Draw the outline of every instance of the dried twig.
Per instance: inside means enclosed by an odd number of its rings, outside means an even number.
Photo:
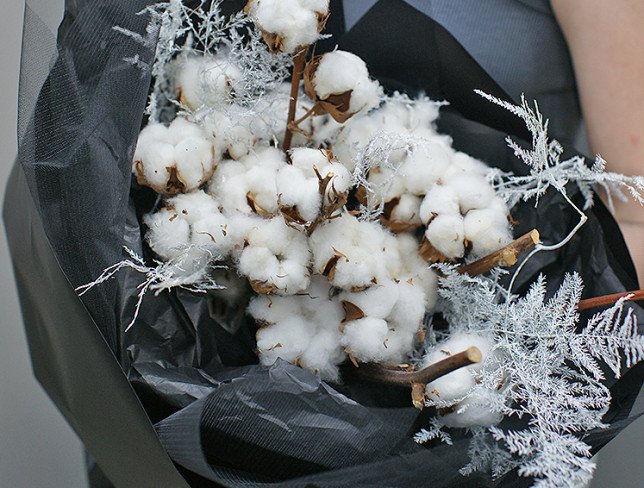
[[[283,145],[283,149],[286,153],[290,149],[293,133],[291,125],[295,118],[298,97],[300,84],[300,80],[302,75],[306,59],[306,55],[308,50],[308,46],[304,46],[294,55],[293,62],[293,71],[292,76],[288,116],[285,135]]]
[[[460,266],[457,270],[460,273],[475,276],[485,273],[496,267],[509,267],[515,265],[519,255],[535,247],[540,241],[540,236],[538,230],[534,229],[520,237],[501,249],[467,265]]]
[[[414,383],[426,384],[455,370],[481,361],[482,357],[480,350],[476,347],[471,347],[466,350],[452,355],[425,368],[417,371],[407,371],[390,369],[373,365],[364,365],[355,372],[363,378],[370,381],[411,387]]]
[[[578,302],[577,309],[580,311],[593,308],[607,306],[613,306],[620,298],[632,295],[629,299],[635,301],[640,300],[644,300],[644,290],[640,289],[640,290],[629,291],[585,299]]]

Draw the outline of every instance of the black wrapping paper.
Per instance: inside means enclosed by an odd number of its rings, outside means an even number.
[[[41,87],[23,91],[20,107],[24,128],[20,138],[19,165],[14,171],[4,211],[36,375],[116,486],[187,486],[160,448],[162,444],[192,486],[448,486],[525,486],[532,483],[512,473],[495,482],[482,473],[465,479],[457,472],[467,461],[467,436],[455,436],[454,446],[414,444],[410,439],[426,418],[410,405],[407,391],[347,381],[344,385],[327,385],[310,373],[282,361],[269,368],[258,366],[254,353],[254,324],[244,316],[244,296],[232,302],[223,296],[209,300],[180,290],[146,297],[135,326],[125,334],[123,329],[130,321],[140,276],[127,271],[79,299],[72,288],[93,280],[106,267],[122,259],[123,245],[146,257],[151,257],[142,239],[141,214],[156,205],[152,191],[131,184],[131,161],[150,82],[149,74],[126,63],[123,58],[136,55],[149,62],[154,50],[112,30],[115,24],[145,35],[146,17],[134,15],[150,1],[68,1],[57,39],[57,54]],[[319,48],[340,47],[360,55],[386,88],[426,93],[432,98],[451,102],[439,121],[441,131],[451,134],[456,147],[501,168],[519,173],[526,171],[503,141],[507,133],[520,140],[529,137],[522,121],[473,93],[475,87],[501,98],[510,99],[448,32],[401,0],[380,0],[349,32],[343,33],[341,2],[331,2],[333,38]],[[516,286],[522,290],[542,271],[553,291],[567,272],[577,270],[585,281],[585,297],[636,289],[636,274],[617,225],[599,201],[579,234],[562,250],[537,255],[526,268]],[[522,203],[513,213],[517,235],[537,226],[544,240],[554,242],[566,235],[578,217],[556,192],[544,196],[538,210]],[[643,380],[640,366],[618,381],[608,380],[615,400],[606,419],[612,428],[590,434],[588,441],[598,449],[628,424],[630,408]],[[23,56],[24,86],[34,83],[27,75],[37,57],[27,49]],[[35,15],[26,25],[25,38],[40,36]],[[229,12],[240,8],[244,2],[229,0],[222,5]],[[579,198],[573,186],[569,195]],[[149,422],[155,423],[157,439]]]

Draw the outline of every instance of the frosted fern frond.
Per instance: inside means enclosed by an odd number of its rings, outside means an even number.
[[[425,139],[404,133],[380,131],[371,138],[367,144],[358,151],[354,159],[355,167],[353,174],[353,186],[363,186],[366,192],[366,205],[361,204],[359,220],[372,221],[377,221],[384,211],[385,201],[380,196],[386,194],[393,184],[394,177],[400,173],[403,160],[392,158],[393,153],[404,152],[408,155],[416,149],[422,149]],[[369,172],[376,168],[391,170],[391,177],[379,184],[375,184],[368,179]]]
[[[472,435],[468,450],[468,454],[470,458],[470,462],[458,471],[463,475],[467,476],[476,472],[489,471],[494,479],[502,476],[516,467],[518,463],[507,450],[501,448],[498,443],[485,428],[478,427],[471,429]]]
[[[535,486],[554,487],[575,486],[590,479],[593,467],[590,450],[579,434],[605,426],[602,419],[610,405],[610,392],[602,383],[602,364],[606,364],[619,376],[623,361],[628,368],[644,358],[644,342],[637,331],[636,317],[631,309],[625,310],[626,298],[620,300],[612,307],[594,316],[580,329],[577,307],[582,291],[582,279],[576,274],[567,275],[555,295],[547,300],[545,279],[540,276],[523,298],[513,297],[501,304],[494,280],[482,277],[471,277],[457,273],[452,267],[443,265],[441,270],[441,309],[450,326],[450,333],[461,331],[493,335],[495,342],[495,350],[503,359],[496,365],[481,368],[480,384],[493,385],[501,374],[506,385],[498,392],[502,402],[495,406],[507,415],[526,419],[527,427],[520,430],[505,430],[498,427],[487,428],[493,439],[483,442],[482,433],[473,438],[473,460],[463,472],[481,469],[498,456],[497,449],[504,448],[518,465],[520,475],[535,477]]]
[[[428,428],[424,428],[419,431],[414,437],[414,441],[421,444],[429,441],[434,439],[438,439],[442,442],[448,445],[452,445],[453,443],[452,439],[449,433],[445,432],[443,429],[444,427],[437,418],[435,418],[430,420],[430,424]]]
[[[264,93],[273,89],[287,77],[291,61],[287,54],[271,55],[260,34],[243,12],[239,12],[229,17],[222,15],[220,7],[223,0],[209,1],[203,0],[194,8],[190,8],[180,0],[170,0],[169,2],[159,3],[147,7],[138,14],[150,16],[146,37],[116,25],[114,29],[134,39],[141,44],[149,48],[155,47],[155,56],[151,71],[154,83],[146,112],[155,122],[164,119],[163,112],[175,102],[174,80],[178,64],[173,61],[179,56],[216,54],[222,50],[227,51],[229,58],[234,60],[242,75],[235,85],[235,102],[247,106],[259,100]],[[145,68],[149,68],[139,61],[135,64]]]
[[[578,156],[562,161],[563,148],[557,140],[551,140],[548,135],[548,121],[544,120],[536,102],[532,109],[523,95],[521,99],[521,105],[515,105],[477,90],[478,94],[521,118],[532,135],[532,148],[524,148],[509,137],[505,139],[518,158],[522,160],[531,170],[528,176],[518,176],[507,173],[497,173],[494,177],[497,190],[511,207],[520,200],[527,201],[535,197],[535,207],[540,199],[551,186],[565,195],[565,186],[571,182],[576,183],[585,200],[584,209],[591,207],[593,203],[593,185],[601,185],[609,196],[609,204],[612,208],[612,196],[624,199],[623,192],[628,192],[639,204],[644,204],[644,176],[626,176],[605,171],[606,163],[600,155],[596,157],[594,164],[587,165],[585,159]]]

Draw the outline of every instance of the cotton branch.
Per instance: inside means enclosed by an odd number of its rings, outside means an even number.
[[[482,358],[482,352],[476,347],[471,347],[466,350],[450,356],[442,360],[430,365],[423,369],[416,371],[395,370],[371,365],[365,365],[355,371],[365,379],[370,381],[411,387],[414,383],[427,384],[451,372],[463,367],[480,362]]]
[[[293,135],[292,126],[295,116],[299,91],[299,84],[304,68],[308,46],[304,46],[294,55],[293,62],[293,68],[288,115],[285,135],[283,145],[283,149],[286,153],[290,149]]]
[[[581,300],[578,302],[577,309],[580,311],[600,307],[614,305],[621,297],[629,297],[628,299],[635,301],[640,300],[644,300],[644,290],[635,290],[607,295]]]
[[[459,273],[475,276],[485,273],[496,267],[509,267],[515,265],[519,255],[533,248],[540,243],[540,236],[537,230],[533,229],[501,249],[478,260],[466,265],[461,266],[457,269]]]

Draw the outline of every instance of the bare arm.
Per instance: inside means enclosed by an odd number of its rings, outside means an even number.
[[[581,104],[592,152],[601,154],[608,162],[608,170],[631,175],[644,175],[644,0],[550,0],[571,52],[580,96]],[[617,205],[616,216],[633,256],[638,272],[640,283],[644,283],[644,208],[633,202]]]

